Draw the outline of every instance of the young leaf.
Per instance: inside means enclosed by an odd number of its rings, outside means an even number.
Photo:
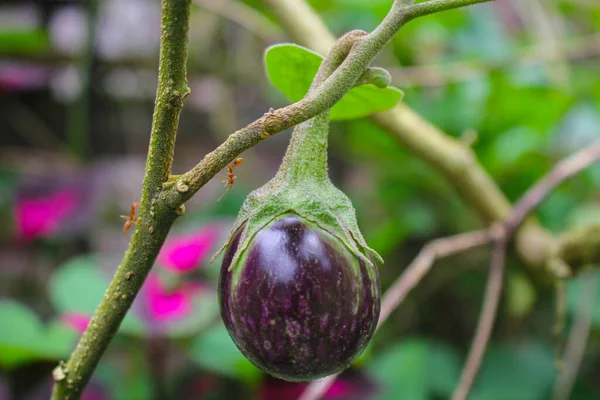
[[[61,267],[52,277],[50,283],[50,297],[52,302],[58,311],[63,314],[76,313],[91,316],[103,297],[109,284],[108,277],[104,276],[95,262],[92,257],[80,257],[72,260]],[[144,332],[142,321],[131,310],[125,318],[120,328],[120,331],[132,335],[140,335]]]
[[[386,70],[382,68],[376,67],[368,67],[364,72],[354,86],[359,86],[368,84],[372,84],[379,88],[386,88],[390,86],[392,79],[390,73]]]
[[[2,328],[0,328],[0,367],[6,368],[15,367],[35,360],[57,360],[68,355],[74,339],[74,333],[59,329],[54,325],[48,329],[33,311],[21,304],[8,300],[1,300],[0,305],[0,321],[2,321]]]
[[[282,44],[270,47],[265,54],[265,63],[267,74],[271,82],[285,95],[292,101],[299,101],[306,95],[323,59],[320,55],[300,46],[292,44]],[[363,117],[373,113],[388,110],[394,106],[402,99],[403,93],[399,89],[392,87],[380,88],[370,83],[352,88],[331,110],[330,115],[331,120],[345,120]]]

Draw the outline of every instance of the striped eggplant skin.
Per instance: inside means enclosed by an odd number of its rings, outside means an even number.
[[[374,334],[380,311],[380,284],[377,268],[368,265],[349,251],[337,238],[315,225],[294,214],[288,214],[278,218],[258,232],[235,266],[230,265],[239,242],[240,234],[236,235],[226,251],[220,273],[219,288],[221,315],[231,337],[242,353],[252,362],[270,375],[290,381],[306,381],[321,378],[344,370],[361,354]]]

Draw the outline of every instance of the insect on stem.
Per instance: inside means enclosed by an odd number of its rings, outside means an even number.
[[[236,181],[236,177],[233,171],[235,167],[237,167],[241,165],[243,161],[243,158],[237,158],[232,162],[228,165],[226,167],[228,171],[227,175],[227,179],[222,181],[226,184],[223,186],[227,188],[226,189],[225,192],[221,195],[217,201],[218,202],[223,198],[225,194],[229,191],[235,182]]]
[[[124,219],[125,221],[123,228],[123,232],[125,233],[126,232],[130,229],[131,225],[137,222],[136,217],[136,211],[138,207],[139,203],[138,202],[134,202],[131,204],[130,215],[128,216],[121,215],[120,218]]]

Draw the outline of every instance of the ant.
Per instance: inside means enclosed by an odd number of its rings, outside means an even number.
[[[124,219],[126,222],[124,223],[123,230],[124,233],[128,231],[133,223],[136,223],[139,218],[139,216],[137,220],[136,217],[136,211],[138,207],[139,203],[137,202],[133,202],[131,206],[130,213],[130,215],[128,216],[121,215],[120,218]]]
[[[241,165],[243,161],[243,158],[237,158],[232,162],[228,165],[226,167],[228,171],[227,175],[227,179],[223,181],[225,184],[224,188],[225,187],[227,188],[223,194],[217,201],[217,202],[221,200],[226,193],[228,192],[235,182],[236,181],[236,177],[233,171],[235,167],[237,167]]]

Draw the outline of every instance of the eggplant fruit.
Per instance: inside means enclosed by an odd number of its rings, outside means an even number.
[[[273,376],[292,381],[304,381],[316,379],[344,370],[361,354],[374,334],[380,311],[380,287],[378,269],[351,252],[342,241],[317,225],[293,213],[288,213],[279,216],[257,232],[238,258],[234,258],[240,244],[241,230],[233,237],[226,251],[220,272],[219,291],[221,314],[230,336],[243,354],[257,366]]]

